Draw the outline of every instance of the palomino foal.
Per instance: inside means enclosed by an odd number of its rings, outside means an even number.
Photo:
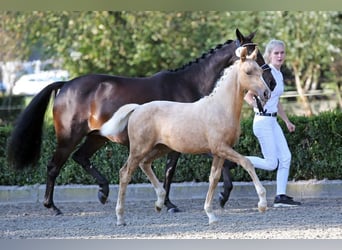
[[[128,159],[120,171],[120,184],[116,207],[117,225],[125,225],[124,214],[124,205],[126,189],[137,166],[141,168],[148,177],[155,189],[157,196],[155,207],[159,212],[164,204],[165,191],[155,175],[151,167],[153,160],[172,150],[183,153],[195,154],[210,153],[214,156],[209,179],[209,188],[206,198],[204,208],[209,220],[209,224],[219,221],[213,212],[212,203],[214,192],[220,177],[223,163],[226,158],[237,163],[247,170],[253,181],[259,198],[258,209],[265,212],[267,204],[265,189],[260,182],[250,161],[246,158],[232,149],[240,134],[240,117],[243,101],[243,97],[246,90],[250,90],[264,103],[268,99],[271,92],[262,79],[262,70],[255,61],[257,49],[253,52],[251,56],[247,58],[247,48],[242,48],[240,60],[225,70],[223,75],[210,95],[203,98],[193,103],[184,103],[164,101],[155,101],[141,105],[135,104],[128,104],[119,109],[100,129],[101,134],[111,140],[128,126],[128,134],[130,142],[130,150]]]

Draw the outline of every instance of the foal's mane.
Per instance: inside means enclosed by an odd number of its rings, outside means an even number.
[[[208,51],[204,53],[199,57],[179,67],[175,69],[170,69],[167,71],[172,72],[176,72],[182,70],[183,70],[188,67],[192,65],[192,64],[196,64],[200,62],[201,59],[205,59],[207,56],[215,53],[223,47],[224,45],[229,44],[234,41],[232,40],[227,40],[226,42],[222,44],[218,44],[215,48],[213,48]]]
[[[230,72],[233,71],[235,66],[238,62],[237,60],[236,62],[228,67],[224,68],[220,77],[216,82],[215,86],[212,91],[209,95],[204,97],[204,98],[213,96],[217,89],[221,87],[222,83],[226,81],[227,77],[228,77]]]

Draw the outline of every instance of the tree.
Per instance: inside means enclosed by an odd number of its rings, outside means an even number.
[[[106,11],[74,12],[68,11],[56,12],[48,11],[44,12],[36,11],[32,12],[0,12],[1,21],[0,32],[7,41],[3,48],[8,56],[2,56],[0,60],[19,59],[29,59],[34,50],[44,58],[58,57],[63,60],[63,67],[68,70],[73,77],[89,73],[102,73],[132,76],[143,76],[150,75],[164,69],[171,69],[179,67],[219,44],[225,42],[228,38],[235,39],[235,29],[239,28],[245,34],[258,31],[254,40],[262,51],[265,47],[266,43],[272,38],[284,40],[287,46],[287,54],[286,67],[293,75],[297,89],[308,115],[312,114],[309,102],[305,95],[308,90],[320,88],[320,78],[325,72],[329,72],[332,61],[336,59],[336,52],[340,53],[342,31],[341,14],[337,12],[308,11],[304,12],[292,11],[271,11],[253,12],[249,11],[237,12],[204,11],[180,12],[142,11]],[[333,75],[324,74],[332,80]]]
[[[304,106],[307,115],[312,115],[312,111],[305,93],[311,89],[315,89],[319,87],[319,79],[323,72],[329,69],[332,59],[335,55],[335,52],[340,50],[341,32],[341,24],[333,22],[338,12],[316,12],[312,11],[308,12],[290,12],[286,11],[273,13],[273,23],[274,27],[269,30],[273,36],[286,42],[287,57],[286,64],[293,72],[296,87]]]
[[[26,53],[29,51],[29,47],[24,45],[26,45],[25,40],[25,34],[26,33],[22,32],[23,22],[27,19],[22,17],[19,12],[2,12],[0,20],[0,48],[1,46],[0,55],[0,62],[4,62],[13,60],[19,60],[25,57]]]

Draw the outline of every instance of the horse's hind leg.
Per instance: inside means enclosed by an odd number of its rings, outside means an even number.
[[[204,209],[209,219],[209,225],[217,222],[218,220],[214,213],[213,214],[212,202],[214,195],[215,190],[219,181],[221,175],[222,167],[224,160],[224,159],[214,156],[212,163],[209,179],[209,188],[206,197],[205,203],[204,205]]]
[[[102,204],[106,203],[109,193],[109,184],[106,178],[102,176],[102,174],[91,164],[90,159],[93,154],[100,148],[104,145],[107,139],[101,136],[93,134],[89,134],[84,142],[77,151],[73,154],[72,158],[83,167],[86,171],[88,173],[95,178],[100,188],[98,192],[98,198]]]
[[[119,172],[119,177],[120,177],[118,194],[116,207],[117,225],[126,225],[124,218],[124,208],[125,198],[127,187],[131,179],[133,173],[137,167],[139,163],[139,161],[133,159],[129,156],[126,162]]]
[[[55,182],[56,179],[59,174],[62,167],[68,158],[70,154],[74,148],[75,147],[73,143],[68,141],[67,143],[66,141],[62,142],[60,141],[57,146],[52,158],[50,161],[47,166],[47,179],[45,195],[44,200],[44,206],[47,208],[52,208],[54,211],[56,215],[62,214],[61,210],[55,206],[53,199],[54,190]]]
[[[165,169],[165,177],[163,186],[166,192],[165,201],[164,203],[167,208],[168,212],[180,212],[180,211],[177,206],[172,203],[169,198],[169,195],[172,181],[176,168],[178,160],[181,154],[175,151],[171,151],[167,156],[167,161]]]
[[[223,209],[225,205],[225,204],[228,200],[231,192],[233,188],[232,178],[231,176],[230,169],[231,169],[237,166],[238,165],[234,162],[227,160],[225,160],[222,171],[223,181],[224,186],[223,184],[224,191],[222,192],[220,192],[219,199],[220,205]]]
[[[157,196],[157,200],[155,203],[155,207],[156,211],[160,212],[164,204],[165,198],[166,193],[163,187],[155,175],[151,167],[151,162],[144,162],[139,165],[140,167],[146,175],[152,184],[155,190]]]

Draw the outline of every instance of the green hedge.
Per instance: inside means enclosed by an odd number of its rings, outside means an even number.
[[[0,126],[3,126],[8,124],[13,123],[16,118],[31,98],[32,97],[20,96],[13,96],[3,95],[5,96],[0,96]]]
[[[296,132],[289,134],[285,126],[281,121],[280,123],[284,130],[292,153],[292,162],[289,180],[328,179],[342,179],[342,111],[334,111],[322,113],[318,116],[306,117],[296,116],[290,117],[293,122],[296,126]],[[1,126],[0,131],[0,185],[20,185],[41,183],[45,183],[46,171],[46,164],[50,158],[55,146],[54,130],[50,126],[45,129],[45,137],[43,143],[43,147],[41,158],[36,169],[28,169],[22,172],[17,172],[9,168],[6,161],[6,152],[5,148],[6,142],[11,130],[11,126]],[[118,184],[118,173],[120,168],[123,164],[127,157],[128,152],[126,147],[112,143],[107,143],[93,158],[94,165],[107,177],[111,184]],[[200,155],[183,155],[179,160],[174,180],[175,182],[192,181],[208,181],[211,159]],[[86,174],[82,167],[78,165],[70,159],[63,168],[60,175],[57,179],[57,184],[96,184],[92,177]],[[239,142],[235,147],[237,151],[245,155],[260,155],[260,148],[257,141],[252,132],[252,117],[247,117],[242,122],[242,133]],[[154,162],[154,169],[161,182],[164,177],[164,166],[167,159],[164,157]],[[248,174],[240,167],[233,170],[233,175],[234,181],[250,181]],[[261,180],[275,180],[276,171],[270,171],[257,170],[258,175]],[[148,182],[141,170],[137,170],[134,175],[132,182],[135,183]]]

